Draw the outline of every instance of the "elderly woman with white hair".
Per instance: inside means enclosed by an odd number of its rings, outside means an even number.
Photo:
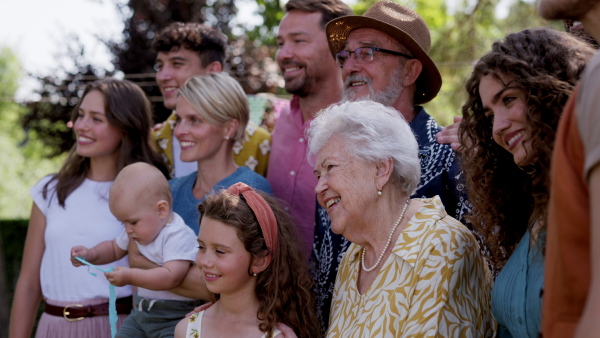
[[[465,226],[447,214],[439,198],[423,199],[409,199],[417,186],[420,176],[418,146],[409,126],[400,113],[393,109],[371,101],[360,101],[331,106],[317,115],[308,131],[311,157],[316,155],[315,172],[318,179],[316,190],[318,202],[326,209],[331,220],[332,231],[342,235],[352,243],[341,262],[335,285],[327,337],[405,337],[409,336],[482,337],[494,336],[495,324],[490,312],[491,276],[474,237]]]

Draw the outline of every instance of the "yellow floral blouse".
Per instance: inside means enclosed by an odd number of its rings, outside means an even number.
[[[383,265],[376,279],[364,295],[360,295],[356,288],[362,247],[352,243],[343,258],[336,279],[327,337],[493,337],[496,325],[491,314],[490,301],[492,278],[475,238],[464,225],[447,215],[438,196],[422,200],[425,204],[412,218],[397,240],[390,255]]]

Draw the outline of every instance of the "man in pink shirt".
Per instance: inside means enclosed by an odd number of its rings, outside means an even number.
[[[298,224],[301,243],[304,255],[308,259],[312,248],[315,225],[316,197],[314,190],[317,182],[313,172],[313,165],[308,163],[305,131],[317,112],[342,99],[342,81],[341,72],[329,50],[325,29],[327,22],[338,17],[353,14],[351,9],[340,0],[289,0],[285,7],[286,14],[280,23],[277,41],[279,47],[276,57],[285,81],[285,89],[294,96],[290,104],[282,111],[272,134],[272,146],[268,169],[267,178],[273,189],[274,195],[285,202],[288,210]]]

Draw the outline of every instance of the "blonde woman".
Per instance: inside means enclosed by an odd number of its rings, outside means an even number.
[[[174,179],[169,182],[173,195],[173,208],[194,231],[198,234],[200,217],[197,207],[209,191],[224,189],[238,182],[243,182],[253,188],[271,194],[272,190],[266,179],[246,167],[238,167],[233,158],[233,148],[235,141],[243,142],[245,128],[249,119],[249,107],[247,97],[240,85],[227,74],[215,73],[207,75],[191,77],[179,90],[176,106],[176,120],[174,134],[181,146],[181,160],[187,162],[197,162],[198,170],[190,175]]]

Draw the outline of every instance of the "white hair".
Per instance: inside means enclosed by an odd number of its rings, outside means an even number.
[[[412,195],[418,186],[421,172],[417,141],[410,127],[402,115],[396,109],[371,101],[357,101],[331,105],[318,113],[307,131],[309,150],[309,158],[313,158],[329,141],[332,136],[337,134],[344,139],[347,151],[353,156],[363,161],[376,162],[392,158],[394,167],[393,178],[407,194]]]

